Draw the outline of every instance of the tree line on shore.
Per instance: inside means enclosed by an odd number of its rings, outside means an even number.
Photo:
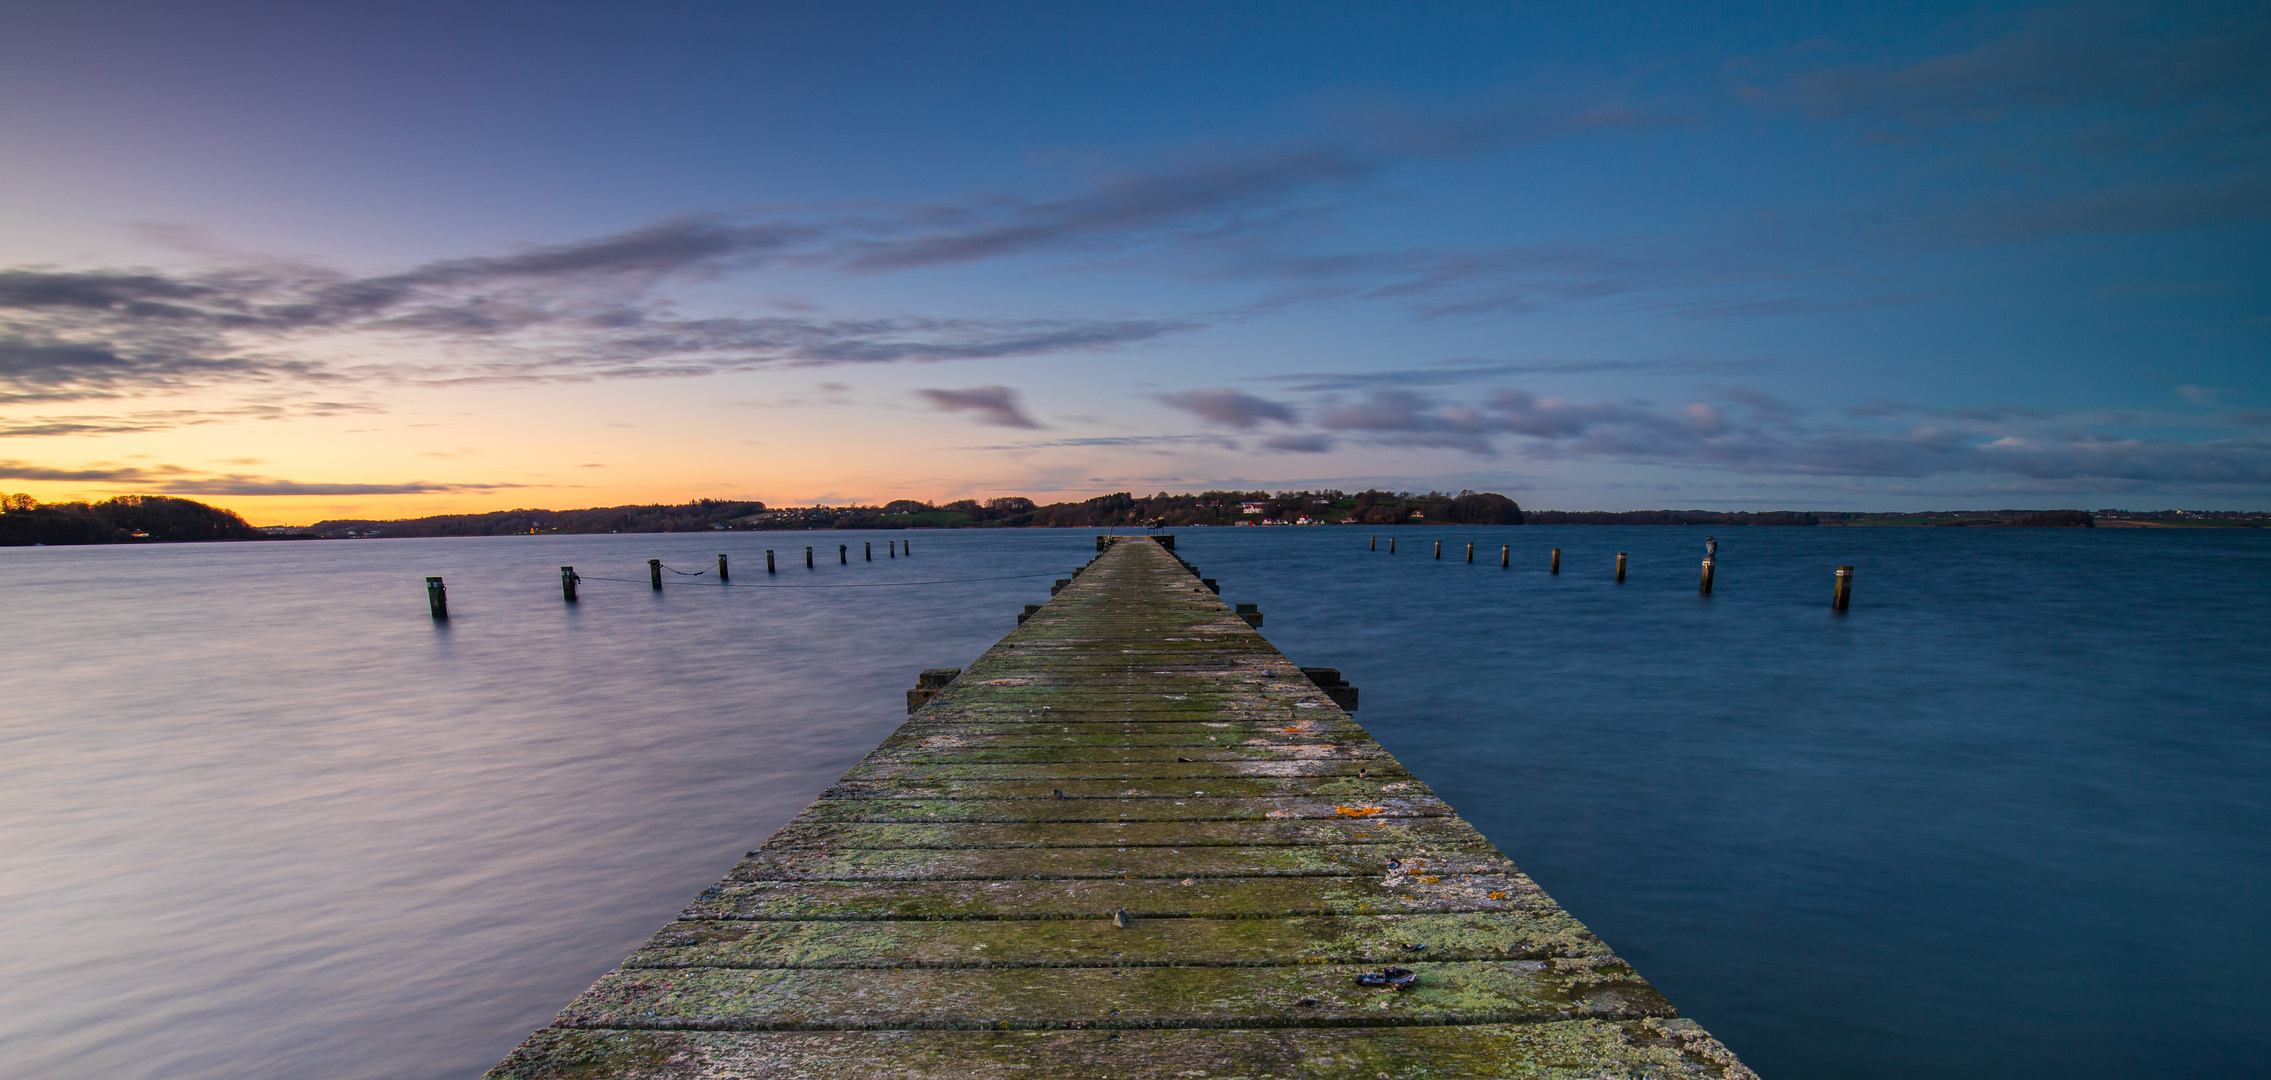
[[[1125,492],[1045,505],[1019,495],[934,503],[902,499],[880,505],[769,507],[760,501],[701,499],[682,504],[650,504],[565,510],[521,509],[388,520],[334,518],[300,529],[257,529],[232,512],[187,499],[159,496],[124,496],[102,501],[42,505],[25,495],[0,496],[0,545],[268,539],[284,536],[335,538],[469,536],[767,530],[951,528],[1165,528],[1253,524],[1468,525],[1523,525],[1813,526],[1823,524],[1907,524],[2089,528],[2093,516],[2080,510],[1975,512],[1945,515],[1829,512],[1601,511],[1524,511],[1510,497],[1490,492],[1328,491],[1218,491],[1140,496]]]
[[[24,493],[0,496],[0,546],[99,544],[129,542],[168,542],[265,539],[269,537],[231,511],[187,499],[162,496],[126,495],[96,502],[40,503]]]

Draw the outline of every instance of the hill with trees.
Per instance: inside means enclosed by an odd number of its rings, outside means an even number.
[[[99,544],[129,542],[166,542],[269,539],[268,535],[251,526],[234,512],[187,499],[159,496],[126,495],[98,502],[41,504],[28,495],[14,494],[0,499],[0,546]]]

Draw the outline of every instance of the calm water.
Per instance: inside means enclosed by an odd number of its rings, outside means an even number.
[[[2194,1077],[2271,1071],[2271,934],[2262,915],[2271,885],[2271,534],[2203,531],[1724,529],[1716,596],[1694,595],[1700,529],[1530,528],[1402,531],[1399,555],[1367,552],[1363,529],[1182,530],[1180,552],[1268,614],[1266,633],[1300,663],[1339,666],[1363,691],[1365,725],[1667,993],[1773,1080],[1807,1077]],[[1093,552],[1089,531],[916,532],[914,559],[884,560],[885,534],[546,537],[1,551],[0,1032],[9,1077],[138,1080],[468,1077],[479,1073],[795,811],[903,718],[903,690],[921,667],[962,664],[1013,626],[1018,604],[1046,599],[1047,577],[912,588],[648,590],[645,558],[693,570],[730,551],[741,582],[761,583],[764,545],[784,551],[782,583],[829,585],[1066,571]],[[448,577],[454,619],[438,628],[423,612],[423,576]],[[1851,615],[1827,612],[1832,565],[1860,567]],[[586,581],[582,605],[559,601],[557,565],[633,582]],[[855,563],[804,571],[800,548],[846,541]],[[1607,580],[1617,550],[1633,554],[1628,584]],[[1564,574],[1543,573],[1552,546],[1564,548]]]

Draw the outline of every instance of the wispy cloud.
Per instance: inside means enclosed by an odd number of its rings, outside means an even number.
[[[973,411],[981,423],[1016,428],[1037,429],[1043,426],[1024,412],[1017,402],[1017,392],[1009,387],[990,385],[961,389],[919,389],[914,392],[929,401],[936,410],[952,412]]]
[[[243,474],[210,474],[178,465],[164,465],[149,467],[100,465],[78,468],[56,468],[19,461],[0,460],[0,480],[103,484],[149,493],[183,495],[237,496],[332,495],[380,495],[494,491],[528,486],[514,483],[408,481],[397,483],[305,482]]]
[[[1296,419],[1293,410],[1284,404],[1255,396],[1232,388],[1209,388],[1169,394],[1157,395],[1162,402],[1217,424],[1240,429],[1251,429],[1266,421],[1292,423]]]

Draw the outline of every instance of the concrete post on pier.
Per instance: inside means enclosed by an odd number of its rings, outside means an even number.
[[[430,612],[434,619],[445,621],[448,617],[447,598],[443,578],[438,576],[428,576],[426,581]]]
[[[1707,558],[1702,561],[1700,574],[1699,591],[1700,595],[1710,595],[1713,589],[1715,566],[1715,559]]]
[[[561,584],[564,601],[571,603],[578,602],[577,585],[580,579],[572,566],[561,566]]]
[[[662,570],[661,559],[649,559],[648,563],[650,571],[650,581],[653,589],[659,591],[662,587]]]
[[[1834,611],[1845,612],[1849,606],[1854,567],[1849,565],[1841,565],[1836,568],[1832,607]]]
[[[719,553],[717,557],[717,566],[718,576],[721,582],[729,580],[728,557],[726,553]]]

